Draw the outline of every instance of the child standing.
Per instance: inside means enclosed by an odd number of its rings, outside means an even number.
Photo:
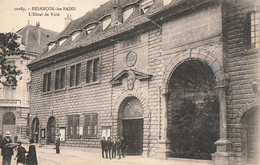
[[[25,165],[26,161],[26,156],[25,155],[26,151],[24,147],[20,145],[23,143],[19,142],[18,143],[17,154],[15,160],[17,157],[17,165],[20,163],[23,163],[21,164]]]

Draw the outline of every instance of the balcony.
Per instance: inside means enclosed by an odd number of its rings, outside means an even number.
[[[21,106],[21,100],[19,99],[0,99],[0,107],[17,107]]]

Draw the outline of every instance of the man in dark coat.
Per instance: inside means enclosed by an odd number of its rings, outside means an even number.
[[[124,138],[122,136],[121,139],[121,147],[122,157],[124,158],[126,154],[126,149],[127,145],[126,147],[126,142]]]
[[[13,148],[9,145],[12,143],[11,136],[10,132],[8,131],[6,131],[4,135],[4,137],[1,144],[2,144],[2,147],[1,154],[3,158],[2,163],[2,165],[10,165],[11,163],[11,158],[13,154]]]
[[[121,139],[119,136],[117,139],[117,143],[116,148],[119,159],[121,159],[121,148],[122,150],[121,146],[122,148]]]
[[[60,134],[58,134],[56,140],[55,139],[56,150],[56,154],[60,154]]]
[[[102,154],[102,158],[105,158],[104,154],[106,149],[106,145],[107,145],[105,137],[103,137],[101,141]]]
[[[116,150],[117,140],[115,136],[112,142],[112,158],[116,158]]]
[[[111,156],[112,152],[111,154],[112,146],[113,145],[111,140],[109,136],[108,138],[107,143],[107,150],[109,154],[109,158],[112,159],[112,154]]]

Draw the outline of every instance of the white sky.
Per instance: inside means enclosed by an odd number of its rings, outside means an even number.
[[[68,14],[72,14],[72,19],[74,20],[82,16],[90,10],[98,7],[102,4],[110,0],[0,0],[0,32],[8,32],[12,31],[16,32],[17,31],[28,24],[28,20],[30,20],[30,25],[35,25],[39,21],[41,27],[60,32],[64,29],[65,25],[64,19]],[[51,12],[60,14],[57,16],[29,16],[29,12],[46,13],[46,11],[32,11],[32,7],[57,7],[61,8],[66,7],[74,7],[77,9],[74,11],[47,11],[47,13],[51,13]],[[15,12],[14,8],[21,8],[22,6],[27,11],[16,10]]]

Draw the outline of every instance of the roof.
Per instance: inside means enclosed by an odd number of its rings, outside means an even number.
[[[190,3],[197,4],[198,2],[209,1],[211,0],[180,0],[172,1],[170,5],[162,6],[161,1],[159,0],[154,0],[154,4],[150,8],[147,13],[141,15],[141,9],[140,7],[131,15],[127,21],[121,24],[107,28],[104,30],[102,30],[102,24],[99,23],[95,29],[90,34],[86,35],[85,31],[83,30],[79,36],[73,41],[70,38],[61,45],[53,47],[51,50],[46,50],[39,56],[33,61],[29,64],[29,68],[32,66],[38,66],[38,62],[42,63],[45,62],[50,62],[53,57],[63,58],[63,54],[72,54],[68,52],[80,52],[84,50],[82,49],[79,51],[76,49],[81,48],[86,48],[93,49],[93,47],[97,47],[98,44],[111,43],[111,38],[117,40],[119,36],[123,34],[127,35],[131,32],[133,33],[140,29],[143,29],[147,31],[148,27],[147,25],[157,27],[159,26],[153,21],[151,21],[151,17],[156,13],[156,15],[160,15],[160,11],[168,11],[172,12],[176,11],[171,8],[176,7],[177,9],[179,4]],[[83,16],[69,23],[67,27],[60,33],[58,39],[64,36],[70,36],[74,31],[78,29],[82,29],[93,22],[98,22],[102,18],[107,15],[111,14],[114,9],[109,0],[108,2],[98,8],[88,12]],[[140,4],[141,0],[120,0],[118,5],[120,9],[121,8],[130,4],[136,4],[137,7]]]
[[[36,54],[40,54],[46,47],[49,42],[55,40],[59,34],[60,33],[50,30],[41,27],[37,27],[32,25],[28,25],[16,32],[22,36],[22,42],[26,47],[26,51],[32,53]],[[38,37],[38,30],[40,30],[40,42],[37,41]]]

